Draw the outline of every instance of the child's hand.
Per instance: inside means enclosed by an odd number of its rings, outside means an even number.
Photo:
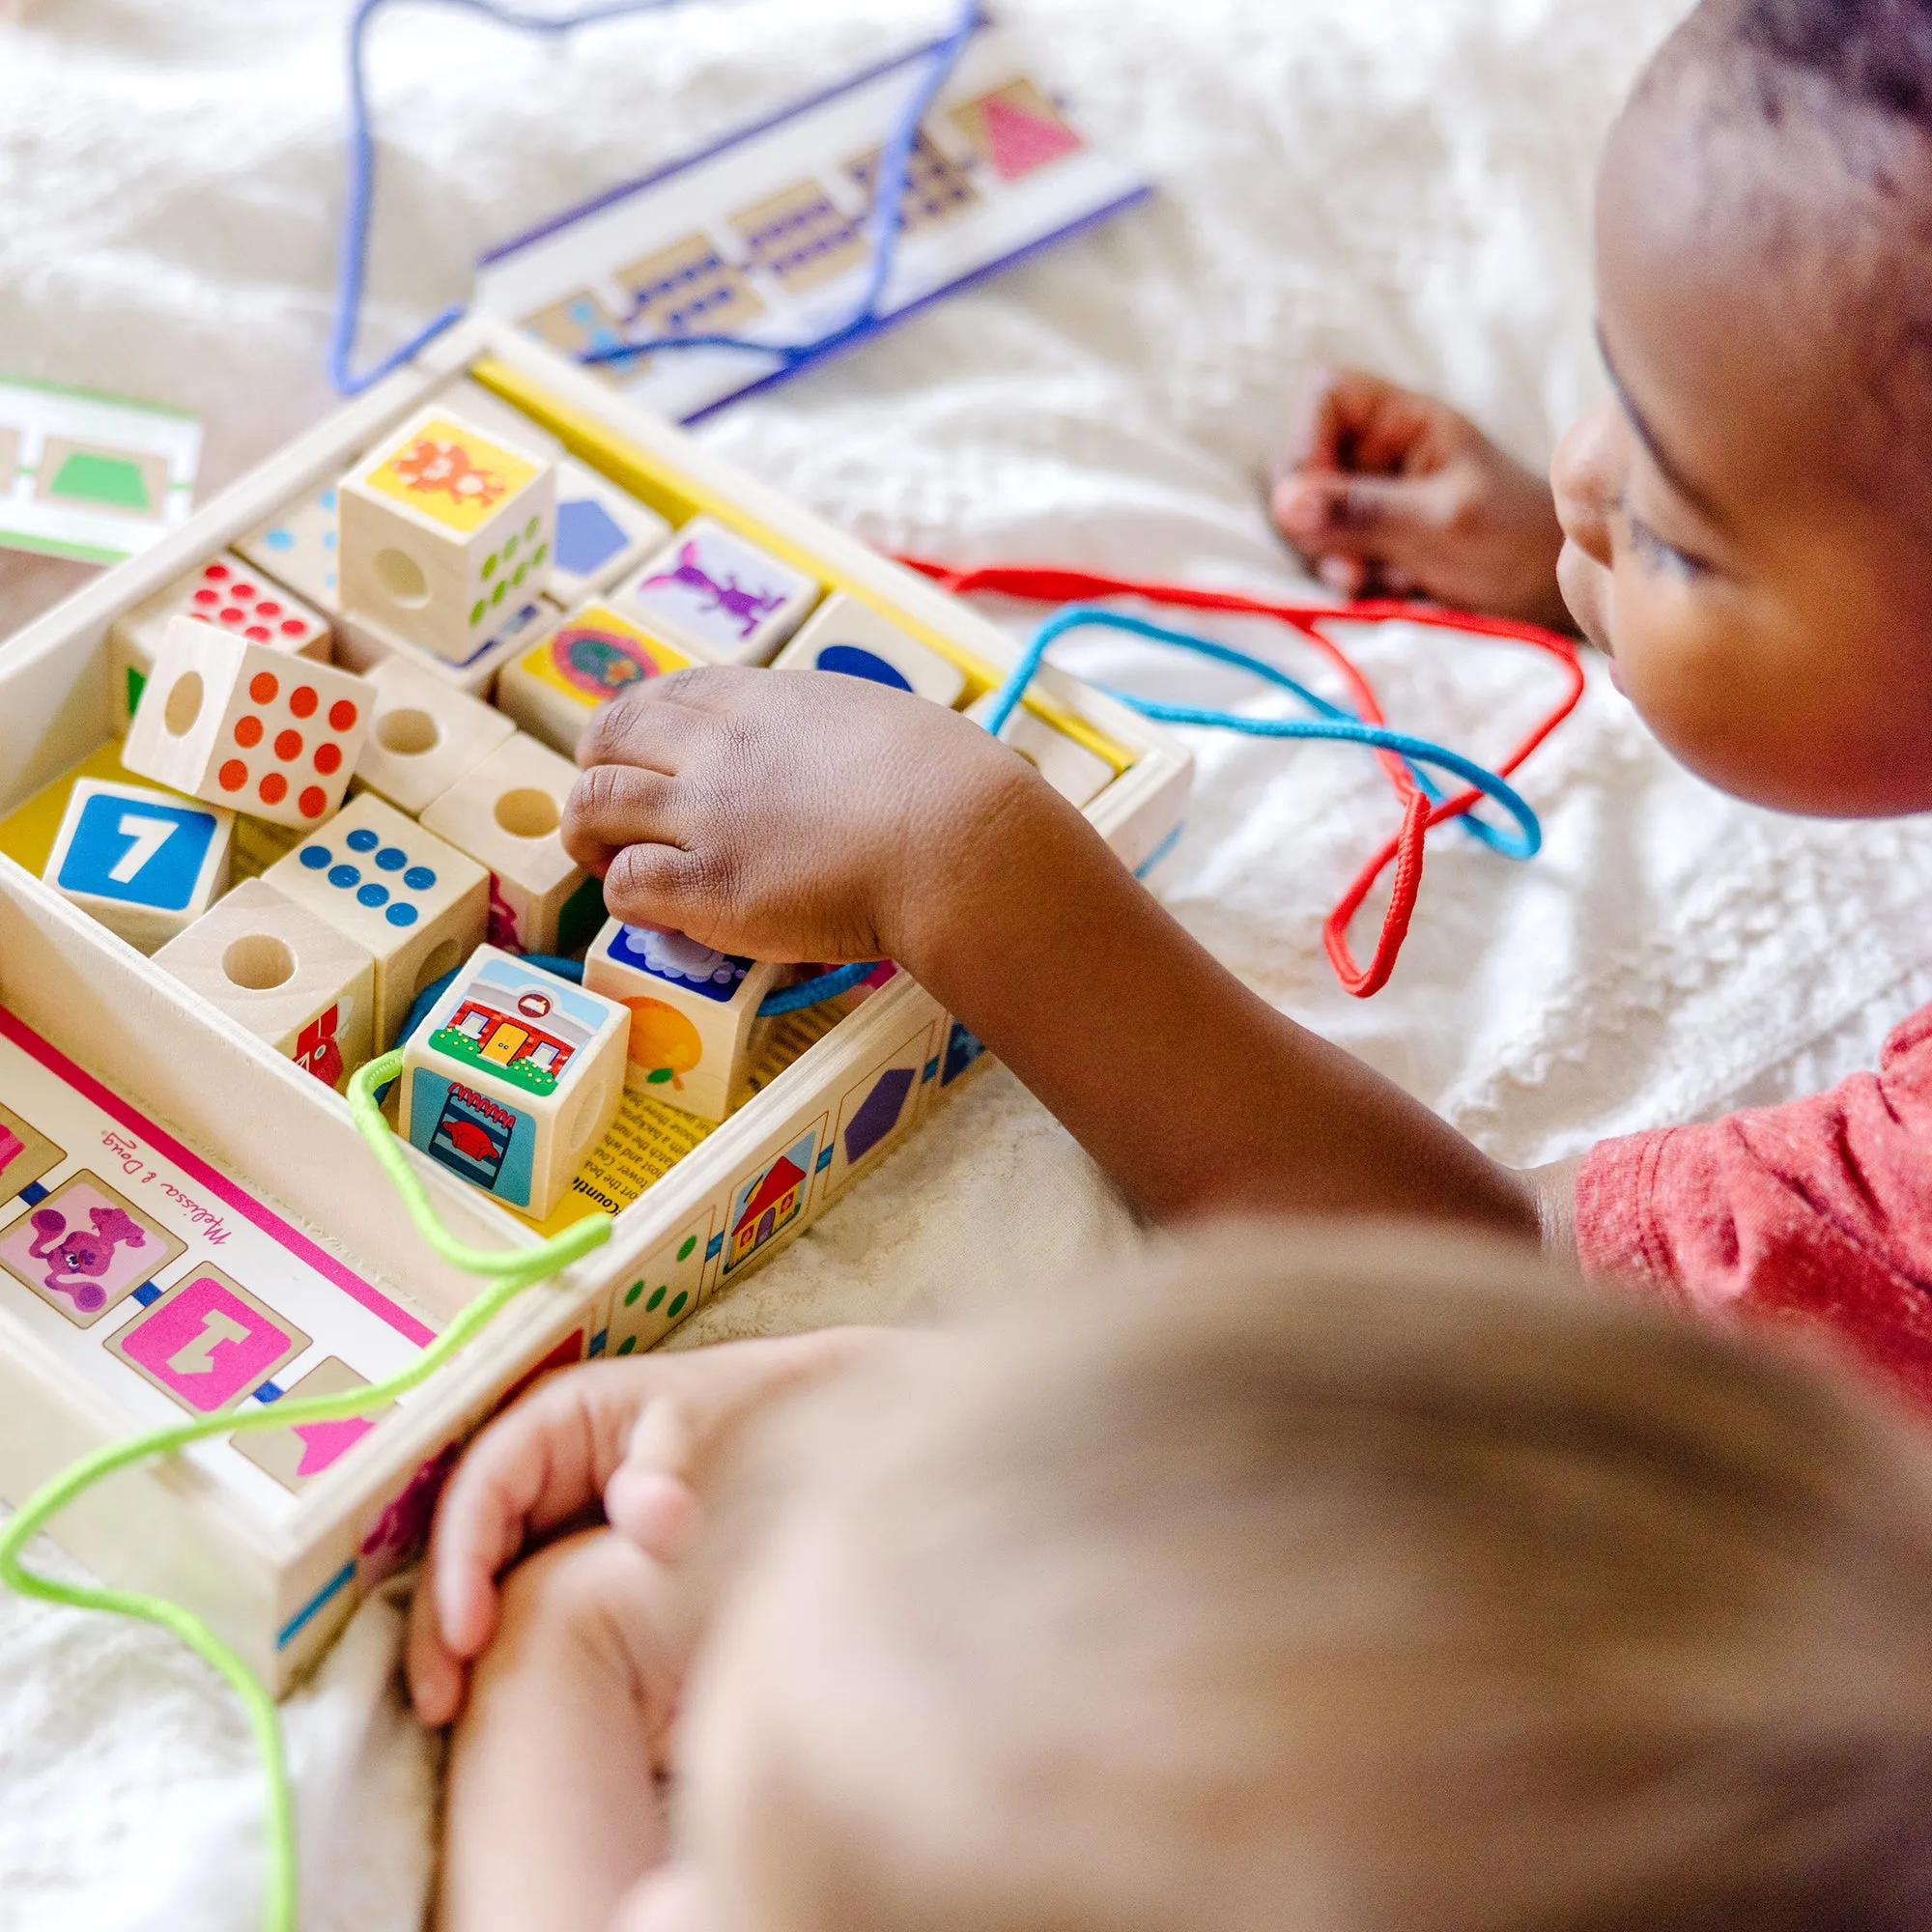
[[[425,1724],[448,1723],[463,1705],[469,1664],[490,1647],[499,1620],[498,1576],[531,1545],[602,1508],[611,1526],[660,1562],[674,1562],[688,1545],[701,1517],[697,1491],[707,1465],[729,1431],[781,1396],[891,1342],[884,1332],[856,1328],[589,1365],[549,1377],[482,1431],[458,1463],[439,1503],[422,1576],[412,1605],[406,1662],[415,1709]]]
[[[1548,481],[1520,465],[1448,405],[1360,372],[1322,373],[1313,381],[1296,411],[1271,493],[1271,513],[1279,529],[1330,587],[1349,595],[1424,595],[1448,606],[1572,629],[1572,622],[1556,583],[1556,562],[1564,541]]]
[[[670,673],[599,713],[578,752],[584,769],[565,810],[561,834],[573,858],[605,880],[607,906],[627,924],[678,930],[727,952],[779,962],[909,959],[936,901],[998,848],[998,826],[1023,810],[1069,810],[1024,761],[966,718],[907,694],[838,674],[713,668]]]

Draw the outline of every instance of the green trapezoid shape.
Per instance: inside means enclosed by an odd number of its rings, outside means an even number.
[[[128,510],[147,511],[152,507],[145,478],[138,464],[81,450],[67,455],[49,490],[50,496]]]

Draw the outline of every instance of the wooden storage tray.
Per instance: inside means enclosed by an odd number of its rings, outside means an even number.
[[[478,1342],[315,1476],[292,1490],[222,1438],[99,1488],[63,1517],[55,1534],[71,1552],[110,1581],[165,1593],[202,1613],[280,1690],[323,1653],[366,1589],[410,1556],[453,1447],[539,1367],[655,1341],[721,1286],[767,1261],[913,1130],[969,1059],[974,1043],[903,974],[849,1013],[618,1214],[612,1241],[510,1308]],[[270,1378],[284,1392],[331,1355],[372,1378],[396,1367],[477,1290],[426,1248],[335,1093],[235,1026],[9,857],[0,854],[0,1103],[28,1118],[69,1091],[56,1161],[0,1204],[0,1238],[85,1169],[186,1244],[162,1271],[164,1288],[210,1262],[298,1329],[306,1345]],[[575,456],[679,523],[702,512],[887,614],[968,670],[970,697],[999,680],[1015,656],[1004,634],[933,585],[858,544],[534,343],[497,324],[473,321],[258,468],[151,553],[105,575],[0,648],[0,818],[111,741],[106,632],[119,615],[346,468],[357,454],[443,386],[469,372],[562,439]],[[14,1502],[86,1450],[183,1413],[164,1388],[107,1345],[136,1329],[157,1292],[150,1283],[84,1327],[0,1266],[0,1493]],[[1165,734],[1108,697],[1048,668],[1030,701],[1118,769],[1087,811],[1126,865],[1142,863],[1179,822],[1189,759]],[[490,1247],[530,1241],[530,1226],[412,1151],[437,1209],[460,1238]],[[852,1165],[838,1155],[841,1111],[894,1065],[917,1069],[895,1124]],[[776,1188],[768,1236],[738,1254],[727,1243],[732,1207],[788,1156],[803,1179]]]

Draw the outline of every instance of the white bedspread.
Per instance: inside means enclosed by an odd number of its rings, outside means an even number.
[[[1010,0],[1094,129],[1159,178],[1159,205],[931,314],[879,346],[725,417],[717,442],[871,541],[964,557],[1049,556],[1290,590],[1298,582],[1261,517],[1255,484],[1291,382],[1316,357],[1348,356],[1446,391],[1534,458],[1596,386],[1589,338],[1587,211],[1592,154],[1625,86],[1678,0]],[[1415,931],[1392,987],[1368,1005],[1339,994],[1319,947],[1321,915],[1393,817],[1383,781],[1359,753],[1200,738],[1200,787],[1183,842],[1153,879],[1166,902],[1249,982],[1400,1078],[1505,1159],[1553,1158],[1605,1133],[1798,1091],[1866,1060],[1885,1025],[1932,994],[1921,940],[1932,841],[1918,827],[1811,827],[1737,809],[1670,769],[1612,692],[1595,680],[1584,709],[1524,779],[1549,838],[1534,866],[1513,867],[1451,831],[1436,836]],[[210,424],[209,482],[224,480],[328,405],[320,366],[339,187],[342,0],[28,0],[33,24],[0,38],[0,371],[93,384],[197,408]],[[377,41],[384,187],[370,328],[377,340],[458,296],[479,246],[867,59],[943,11],[929,0],[723,0],[541,48],[427,8],[386,23]],[[256,1775],[241,1721],[198,1666],[153,1634],[0,1602],[0,1929],[247,1927],[255,1895]],[[1006,1074],[984,1077],[807,1239],[684,1331],[690,1341],[892,1312],[1004,1272],[1038,1278],[1120,1233],[1120,1217],[1075,1150]],[[384,1932],[417,1924],[425,1889],[434,1756],[388,1694],[395,1611],[374,1605],[289,1715],[302,1783],[310,1925]],[[1509,649],[1390,635],[1367,648],[1397,721],[1493,754],[1549,677]],[[1160,689],[1247,695],[1111,642],[1070,646],[1069,658]],[[0,560],[0,632],[59,592],[70,571]]]

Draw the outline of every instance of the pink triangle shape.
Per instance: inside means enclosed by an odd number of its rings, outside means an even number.
[[[373,1421],[361,1418],[295,1426],[293,1432],[303,1443],[303,1453],[297,1469],[298,1477],[313,1476],[327,1468],[374,1427]]]
[[[1003,181],[1015,181],[1058,158],[1081,149],[1081,139],[1062,124],[1034,115],[995,94],[980,104],[983,130],[992,162]]]

